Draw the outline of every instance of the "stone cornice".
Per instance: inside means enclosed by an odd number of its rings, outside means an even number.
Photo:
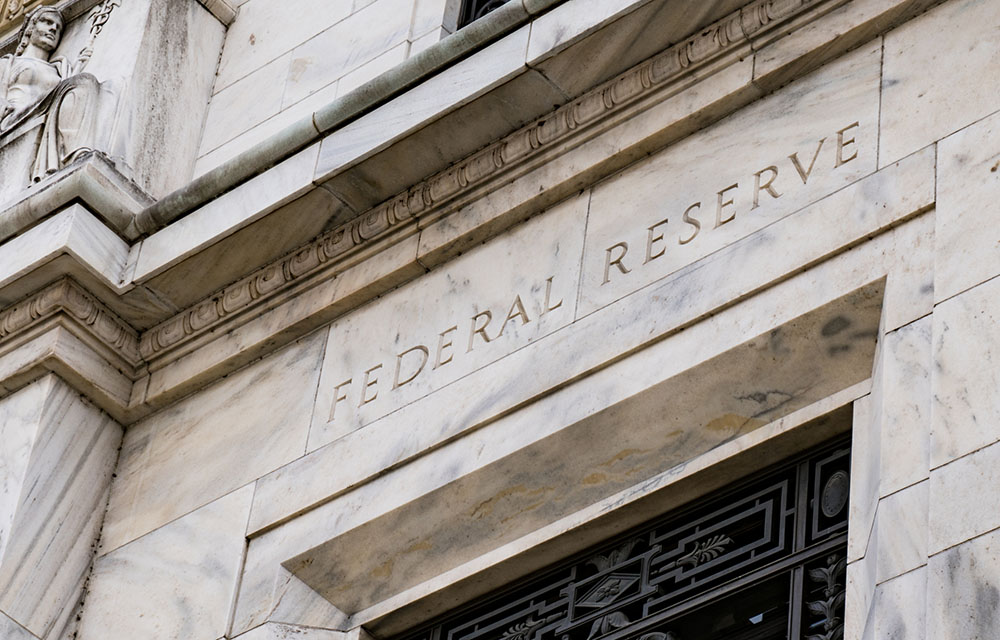
[[[74,320],[90,334],[133,367],[138,368],[141,364],[138,346],[138,335],[132,328],[70,278],[64,277],[0,312],[0,342],[7,342],[12,338],[46,320],[62,314]]]
[[[752,38],[779,23],[825,2],[821,0],[756,0],[684,41],[651,58],[536,121],[377,206],[279,260],[265,266],[142,334],[139,351],[144,358],[155,358],[218,327],[232,317],[286,291],[294,285],[320,273],[374,241],[379,240],[410,221],[445,212],[451,204],[557,148],[564,148],[586,137],[587,132],[639,102],[683,80],[687,74],[750,42]]]

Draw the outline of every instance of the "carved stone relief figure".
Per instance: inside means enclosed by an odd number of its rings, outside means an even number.
[[[49,7],[39,7],[29,13],[21,30],[15,54],[0,58],[0,147],[10,140],[5,135],[24,125],[28,130],[41,123],[42,129],[40,141],[31,172],[31,181],[37,181],[71,163],[82,154],[91,151],[100,85],[95,77],[82,72],[93,52],[90,47],[84,48],[74,62],[62,57],[51,58],[62,37],[64,21],[60,10]]]

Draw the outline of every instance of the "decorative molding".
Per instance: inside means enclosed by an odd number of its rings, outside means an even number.
[[[39,322],[62,313],[74,319],[107,346],[134,366],[141,365],[137,332],[69,277],[65,277],[0,312],[0,341],[5,341],[18,334],[33,327]]]
[[[24,16],[32,9],[38,6],[56,4],[56,0],[0,0],[2,7],[0,11],[0,31],[5,31],[8,29],[19,25]]]
[[[824,0],[756,0],[684,41],[649,59],[573,101],[375,207],[279,260],[260,269],[147,331],[141,337],[140,352],[144,358],[150,358],[213,329],[232,316],[314,274],[372,241],[383,237],[404,223],[441,208],[511,170],[514,166],[528,162],[656,92],[695,68],[706,65],[776,22],[790,18]]]

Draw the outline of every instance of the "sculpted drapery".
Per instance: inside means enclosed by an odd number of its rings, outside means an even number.
[[[99,83],[92,75],[82,73],[92,53],[88,47],[72,62],[63,57],[51,58],[62,37],[64,21],[59,9],[40,7],[30,12],[24,22],[15,54],[0,57],[0,138],[23,124],[35,121],[42,122],[41,138],[31,173],[31,181],[37,181],[71,163],[82,154],[91,151]]]

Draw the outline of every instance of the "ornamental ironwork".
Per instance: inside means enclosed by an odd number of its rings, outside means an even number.
[[[460,14],[458,28],[464,27],[506,4],[510,0],[464,0]]]
[[[842,439],[755,476],[681,510],[670,513],[562,563],[542,570],[503,591],[478,600],[396,640],[814,640],[842,640],[843,634],[850,443]]]

